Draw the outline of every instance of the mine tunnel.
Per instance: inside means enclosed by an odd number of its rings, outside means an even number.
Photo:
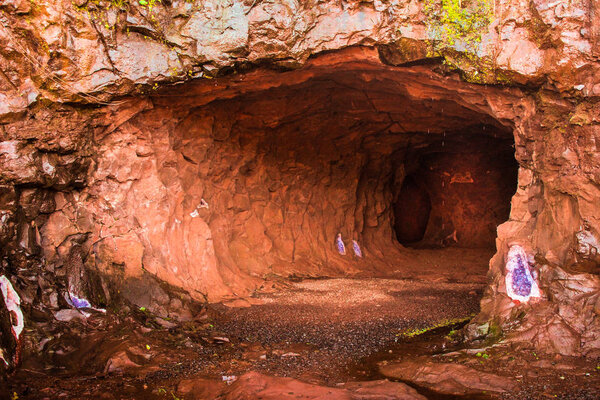
[[[421,328],[449,320],[462,322],[478,311],[490,259],[495,251],[496,227],[508,219],[517,178],[512,120],[495,117],[481,87],[435,72],[430,66],[392,67],[375,60],[333,55],[316,59],[300,70],[276,71],[259,67],[241,74],[196,80],[152,94],[149,103],[134,105],[142,110],[103,139],[90,189],[91,193],[112,193],[121,201],[109,214],[115,222],[101,233],[109,238],[92,248],[97,269],[109,272],[117,267],[124,279],[121,295],[136,306],[177,320],[183,312],[172,306],[179,303],[151,285],[150,275],[210,302],[250,306],[241,310],[227,309],[217,323],[225,336],[271,348],[281,343],[316,343],[321,352],[309,356],[329,375],[349,358],[372,353],[383,336],[390,342],[409,325]],[[89,197],[88,209],[103,209],[98,197]],[[285,366],[274,358],[267,360],[272,371]]]
[[[350,399],[600,399],[600,0],[546,1],[488,0],[358,1],[194,0],[0,0],[0,399],[215,399],[219,400]]]
[[[144,254],[145,269],[178,285],[192,285],[217,297],[228,291],[232,284],[238,288],[252,286],[254,277],[270,274],[311,277],[353,274],[387,275],[400,271],[401,275],[418,268],[412,260],[430,253],[452,259],[457,266],[465,254],[479,254],[480,275],[484,274],[495,248],[496,226],[508,219],[511,198],[516,188],[517,171],[511,122],[492,117],[476,90],[432,72],[428,66],[397,68],[362,60],[335,60],[334,65],[317,63],[301,70],[282,72],[260,69],[220,79],[219,83],[194,81],[174,90],[166,90],[152,97],[153,109],[137,115],[121,132],[131,136],[134,130],[146,133],[145,146],[155,147],[152,154],[159,179],[170,189],[164,196],[180,203],[183,218],[164,222],[183,235],[181,242],[168,244],[169,253],[178,264],[175,278],[157,252]],[[192,259],[196,251],[209,258],[204,276],[198,277]],[[188,246],[188,233],[202,231],[200,240]],[[135,216],[141,227],[150,226],[148,214]],[[339,234],[348,252],[341,256],[336,245]],[[114,153],[107,153],[106,168],[115,168]],[[151,245],[158,251],[164,244],[162,240]],[[211,247],[211,256],[205,255],[207,246]],[[198,207],[203,200],[208,207]]]

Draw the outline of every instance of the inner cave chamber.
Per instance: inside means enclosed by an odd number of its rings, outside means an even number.
[[[483,249],[482,270],[494,251],[496,226],[509,218],[510,200],[516,188],[517,171],[511,122],[496,116],[487,99],[495,89],[466,83],[455,77],[438,74],[431,66],[393,67],[372,59],[360,60],[323,57],[296,71],[279,72],[261,69],[211,80],[203,79],[162,91],[119,112],[126,116],[101,137],[95,172],[79,203],[93,216],[95,237],[87,242],[92,256],[85,260],[101,271],[112,273],[115,269],[126,278],[138,279],[143,270],[197,295],[215,299],[246,294],[270,276],[345,276],[355,274],[374,276],[410,275],[416,258],[429,256],[433,249]],[[44,237],[48,243],[61,242],[48,223]],[[346,247],[346,255],[339,254],[335,241],[339,233]],[[353,253],[353,240],[360,246],[362,258]]]
[[[404,178],[399,189],[394,187],[395,200],[393,204],[394,227],[398,241],[404,245],[418,247],[434,247],[493,248],[497,226],[508,219],[510,211],[510,199],[515,190],[517,169],[510,133],[485,125],[473,125],[455,132],[446,132],[421,148],[413,150],[404,150],[400,160],[404,168]]]

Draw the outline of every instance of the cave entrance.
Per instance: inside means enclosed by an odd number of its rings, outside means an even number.
[[[514,158],[513,140],[510,133],[485,125],[471,127],[465,131],[449,132],[416,150],[408,149],[403,166],[406,176],[397,192],[393,206],[395,235],[398,241],[403,245],[418,248],[460,247],[465,248],[494,248],[496,227],[508,218],[510,211],[510,201],[515,189],[517,178],[517,164]]]
[[[398,333],[434,328],[442,321],[460,320],[478,311],[498,223],[507,220],[517,178],[512,120],[519,111],[517,95],[503,88],[470,84],[429,64],[398,67],[382,64],[375,49],[356,48],[311,59],[304,68],[285,72],[258,69],[247,74],[196,80],[123,106],[123,110],[104,116],[112,123],[104,134],[93,134],[99,150],[94,155],[95,168],[81,192],[57,195],[57,212],[49,216],[41,232],[48,260],[65,260],[55,268],[63,274],[83,271],[83,252],[95,277],[113,276],[115,287],[99,280],[95,286],[118,288],[123,297],[144,311],[142,323],[177,330],[171,319],[196,320],[203,339],[201,355],[220,352],[230,336],[236,343],[222,360],[238,360],[241,347],[249,369],[260,363],[267,370],[290,374],[290,353],[299,376],[319,376],[323,370],[349,371],[349,361],[397,348]],[[206,315],[183,306],[193,298],[203,302],[232,301]],[[326,382],[350,382],[347,376],[330,375]],[[194,371],[201,375],[214,372],[214,363],[198,362],[212,369]],[[240,370],[239,365],[218,364],[225,370]],[[165,355],[180,345],[153,351]],[[178,359],[188,363],[189,348]],[[132,350],[140,338],[132,334]],[[80,365],[81,356],[68,356]],[[169,284],[157,283],[148,273]],[[212,325],[203,320],[210,314]]]
[[[517,177],[511,108],[518,100],[504,88],[466,83],[454,75],[443,74],[430,65],[396,67],[382,64],[372,49],[356,49],[319,56],[300,69],[282,72],[259,68],[246,74],[190,82],[184,91],[179,88],[152,96],[153,110],[138,118],[138,128],[147,135],[154,148],[158,181],[168,187],[157,207],[169,204],[164,223],[171,229],[166,241],[158,234],[152,252],[144,253],[144,263],[166,271],[164,253],[172,258],[185,282],[195,282],[199,291],[229,290],[233,281],[238,288],[252,288],[265,276],[321,277],[346,275],[412,277],[438,279],[442,274],[452,280],[464,275],[466,260],[477,267],[469,270],[483,281],[493,252],[497,226],[508,219],[511,196],[515,193]],[[142,227],[157,227],[152,213],[135,215]],[[203,257],[205,279],[196,279],[199,259]],[[157,191],[148,185],[146,197],[156,196]]]

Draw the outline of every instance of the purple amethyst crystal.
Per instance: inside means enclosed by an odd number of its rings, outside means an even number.
[[[513,291],[517,294],[521,296],[526,297],[530,295],[532,286],[532,283],[523,265],[518,265],[520,266],[513,270],[512,283]]]
[[[352,242],[354,253],[357,257],[362,258],[362,252],[360,247],[357,241],[355,240],[352,241]]]
[[[72,303],[74,307],[78,309],[83,308],[91,308],[91,305],[89,301],[83,298],[80,298],[75,295],[71,293],[70,294],[70,298]]]
[[[507,294],[512,300],[520,302],[528,302],[530,298],[540,298],[541,294],[529,262],[529,257],[521,245],[513,245],[508,251],[506,263],[506,274],[505,281]]]
[[[346,255],[346,251],[344,243],[342,238],[341,234],[342,233],[338,234],[336,240],[336,244],[339,254],[344,255]]]

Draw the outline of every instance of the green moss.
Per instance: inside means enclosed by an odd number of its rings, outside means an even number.
[[[502,330],[500,326],[496,323],[492,321],[490,321],[488,333],[488,338],[495,340],[501,338],[502,334]]]
[[[493,2],[489,0],[425,0],[424,8],[430,32],[436,41],[443,47],[464,47],[466,51],[476,53],[483,34],[493,19]]]
[[[465,323],[472,319],[474,315],[468,315],[470,316],[460,318],[448,319],[442,321],[426,327],[417,329],[411,328],[402,331],[395,335],[398,337],[412,338],[423,334],[437,329],[451,327],[451,326]],[[454,334],[457,332],[453,330]]]
[[[86,4],[80,7],[73,3],[75,7],[81,11],[89,11],[89,5],[92,4],[94,5],[96,9],[103,10],[107,10],[111,8],[127,9],[133,4],[137,4],[143,7],[148,8],[149,11],[158,4],[162,2],[162,0],[89,0]]]
[[[512,84],[513,80],[510,75],[501,71],[497,68],[494,60],[489,57],[479,57],[478,52],[481,46],[482,39],[494,17],[494,4],[492,0],[425,0],[424,9],[430,37],[428,53],[428,57],[443,57],[446,68],[459,72],[465,81],[481,84]]]

